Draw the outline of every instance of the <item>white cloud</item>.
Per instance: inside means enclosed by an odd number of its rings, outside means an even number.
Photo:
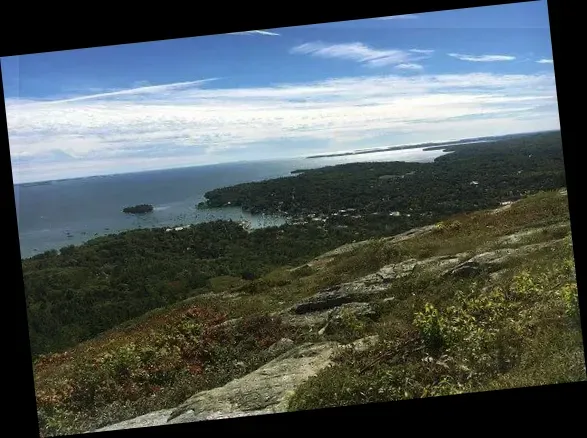
[[[378,20],[386,20],[405,19],[415,19],[419,18],[419,16],[415,14],[405,14],[403,15],[390,16],[382,17],[377,17]]]
[[[328,44],[318,41],[299,45],[291,49],[291,53],[298,54],[305,54],[318,57],[334,59],[340,59],[354,61],[373,67],[381,67],[406,63],[423,58],[423,56],[416,56],[408,51],[393,49],[376,49],[359,42],[336,44]]]
[[[434,50],[428,49],[411,49],[408,51],[415,53],[423,54],[428,55],[434,53]]]
[[[422,65],[414,63],[404,63],[396,66],[396,68],[404,70],[415,70],[420,71],[424,69]]]
[[[541,59],[535,62],[538,62],[536,63],[547,64],[552,64],[553,62],[553,60],[551,59]]]
[[[504,55],[481,55],[479,56],[463,54],[454,53],[450,53],[447,55],[460,60],[474,62],[485,62],[508,61],[516,60],[516,56]]]
[[[275,32],[264,30],[250,30],[252,31],[233,32],[228,34],[237,35],[254,34],[270,36],[280,36],[281,34]]]
[[[330,148],[351,147],[359,143],[369,147],[385,146],[400,141],[432,141],[446,138],[489,135],[550,127],[558,123],[554,76],[550,74],[519,75],[475,74],[426,75],[413,76],[395,75],[340,78],[314,82],[250,88],[217,88],[215,82],[195,81],[95,94],[50,102],[12,99],[6,100],[11,155],[15,178],[20,181],[50,178],[58,171],[62,177],[92,173],[178,166],[229,160],[254,150],[257,155],[249,158],[268,158],[289,153],[284,149],[298,147],[296,154],[303,155],[306,151],[300,145],[323,144]]]

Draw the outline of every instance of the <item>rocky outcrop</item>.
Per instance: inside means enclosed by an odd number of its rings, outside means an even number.
[[[292,308],[293,312],[300,314],[334,308],[346,303],[368,301],[379,294],[383,293],[388,290],[390,284],[395,280],[409,276],[417,269],[423,272],[433,273],[458,264],[464,254],[459,254],[452,256],[438,256],[422,260],[410,259],[397,263],[386,265],[373,274],[369,274],[354,281],[331,287],[301,302]]]
[[[478,254],[459,264],[455,267],[447,270],[442,275],[450,275],[460,277],[469,277],[479,275],[483,273],[488,275],[504,269],[510,260],[527,256],[534,252],[554,247],[562,242],[563,238],[550,241],[521,246],[516,248],[503,248]]]
[[[313,329],[315,327],[321,327],[325,325],[328,319],[331,309],[320,311],[311,312],[303,314],[297,314],[289,309],[282,311],[273,313],[271,316],[276,316],[280,318],[283,323],[296,327]]]
[[[383,240],[389,243],[397,243],[417,237],[419,237],[430,233],[436,229],[436,225],[429,225],[409,230],[403,233],[398,234],[391,237],[385,238]]]
[[[372,240],[366,240],[364,241],[354,242],[347,244],[325,253],[303,266],[314,268],[319,268],[340,255],[349,253],[370,244],[374,244]],[[380,242],[384,242],[388,245],[392,245],[417,237],[422,236],[431,232],[437,227],[434,225],[430,225],[412,229],[400,234],[380,239]],[[303,268],[301,266],[293,269],[292,271]]]
[[[517,244],[521,242],[526,238],[536,235],[540,233],[554,233],[562,231],[570,231],[570,224],[567,222],[557,224],[546,227],[533,228],[528,230],[524,230],[516,233],[504,236],[498,239],[498,243],[508,245]]]
[[[286,412],[288,399],[294,393],[296,388],[316,373],[330,364],[330,360],[339,344],[332,342],[323,342],[316,344],[306,344],[292,349],[253,372],[239,379],[232,381],[221,387],[199,393],[189,399],[171,413],[167,423],[178,423],[199,421],[216,418],[220,415],[225,415],[229,416],[278,412]]]
[[[224,418],[229,418],[286,411],[289,398],[301,384],[331,363],[331,357],[341,345],[334,342],[323,342],[314,344],[307,343],[289,350],[255,371],[220,387],[198,393],[193,396],[176,408],[157,411],[95,430],[95,432],[164,425]]]
[[[417,270],[427,273],[439,273],[451,267],[455,267],[463,259],[470,256],[466,254],[457,254],[449,256],[436,256],[422,260],[408,259],[401,262],[387,265],[375,272],[352,281],[327,288],[301,301],[287,309],[274,313],[273,316],[278,316],[287,324],[311,329],[320,328],[320,333],[326,333],[326,327],[330,325],[333,317],[338,318],[338,309],[345,308],[359,318],[363,317],[363,311],[369,307],[371,302],[381,300],[389,301],[394,298],[387,296],[390,285],[394,280],[410,276]],[[418,232],[406,233],[403,238],[408,238],[425,232],[421,230]]]
[[[457,265],[460,260],[458,256],[444,256],[434,257],[420,261],[411,259],[385,266],[376,272],[365,276],[351,282],[345,283],[328,288],[308,298],[293,306],[289,311],[298,315],[329,310],[350,303],[369,301],[386,292],[393,281],[411,275],[416,268],[429,272],[439,271],[449,266]]]
[[[516,258],[524,257],[530,254],[559,244],[562,240],[554,240],[511,248],[507,247],[475,254],[471,253],[461,253],[443,256],[436,256],[421,260],[409,259],[382,267],[376,272],[346,283],[327,288],[283,311],[277,313],[286,323],[307,328],[320,327],[320,333],[326,333],[325,327],[329,326],[334,311],[338,312],[339,308],[357,309],[365,307],[367,303],[374,301],[390,301],[394,298],[387,296],[390,285],[395,280],[410,276],[415,272],[465,278],[488,274],[491,280],[497,278],[497,273],[503,273],[507,263]],[[432,227],[428,227],[428,231],[422,230],[405,234],[403,238],[428,232]]]
[[[363,241],[355,242],[343,245],[333,250],[320,255],[316,258],[317,260],[330,258],[351,252],[364,246],[372,243],[371,239]]]
[[[166,409],[164,410],[156,411],[125,421],[97,429],[93,431],[85,432],[86,433],[109,431],[125,429],[129,429],[147,427],[158,426],[166,424],[170,414],[172,413],[173,409]]]
[[[363,351],[378,343],[378,336],[373,335],[345,345],[334,342],[308,343],[290,349],[270,362],[249,374],[216,388],[196,394],[174,409],[166,409],[153,412],[92,431],[97,432],[173,424],[283,412],[287,410],[288,401],[298,387],[309,378],[328,366],[336,352],[343,348],[351,348],[357,351]]]
[[[351,292],[339,287],[331,289],[328,289],[309,298],[292,307],[292,312],[299,315],[312,312],[328,310],[332,309],[346,303],[352,302],[357,299]]]

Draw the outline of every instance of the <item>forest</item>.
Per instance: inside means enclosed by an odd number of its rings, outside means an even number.
[[[23,260],[23,270],[29,317],[30,338],[33,355],[62,351],[137,316],[195,295],[218,290],[222,285],[247,283],[279,266],[300,264],[320,254],[351,241],[396,234],[417,226],[435,222],[457,213],[489,208],[534,192],[565,187],[565,179],[560,132],[531,135],[486,143],[446,147],[451,152],[430,163],[356,163],[297,172],[294,176],[218,189],[206,193],[208,207],[222,207],[230,203],[253,213],[274,213],[286,215],[291,219],[287,225],[247,231],[237,222],[217,221],[194,225],[181,231],[165,232],[164,228],[135,230],[97,238],[79,246],[70,246]]]
[[[467,210],[485,208],[505,201],[519,199],[524,193],[565,185],[565,180],[560,133],[556,132],[502,140],[495,143],[469,144],[445,147],[450,153],[438,158],[432,163],[381,162],[375,163],[354,163],[296,172],[294,176],[216,189],[206,193],[207,205],[211,207],[238,206],[253,213],[269,213],[300,217],[309,214],[329,215],[329,222],[350,225],[353,221],[339,211],[353,209],[353,216],[361,215],[361,222],[387,223],[389,219],[380,217],[395,211],[412,215],[408,222],[414,222],[414,216],[449,215]]]

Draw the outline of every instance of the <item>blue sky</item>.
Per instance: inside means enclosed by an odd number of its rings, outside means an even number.
[[[177,167],[232,161],[294,157],[311,154],[559,128],[556,93],[546,1],[274,29],[193,38],[1,58],[14,180],[20,182]]]

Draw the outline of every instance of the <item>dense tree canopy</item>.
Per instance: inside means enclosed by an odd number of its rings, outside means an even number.
[[[314,213],[329,215],[350,209],[356,209],[355,214],[370,215],[384,215],[392,212],[426,214],[451,214],[464,210],[487,207],[505,200],[517,199],[527,192],[564,185],[565,181],[560,132],[512,138],[496,142],[442,147],[451,153],[436,159],[434,163],[407,163],[403,162],[355,163],[297,172],[295,176],[216,189],[206,193],[209,207],[221,207],[229,204],[240,206],[251,212],[281,213],[296,217]]]

